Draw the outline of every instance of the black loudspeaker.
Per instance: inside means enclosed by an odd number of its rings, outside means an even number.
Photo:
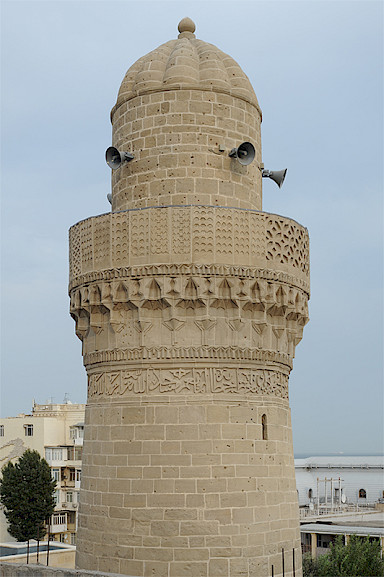
[[[133,160],[134,156],[132,153],[121,151],[114,147],[109,147],[106,151],[105,155],[108,166],[112,169],[116,169],[120,167],[123,162]]]
[[[237,158],[238,162],[242,165],[248,165],[254,160],[255,156],[255,149],[253,145],[249,142],[244,142],[237,148],[233,148],[229,154],[229,156],[233,158]]]

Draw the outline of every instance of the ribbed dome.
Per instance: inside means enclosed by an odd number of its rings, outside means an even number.
[[[213,45],[196,38],[193,32],[195,28],[194,23],[188,18],[184,18],[179,25],[180,32],[178,39],[167,42],[139,59],[127,72],[119,90],[116,107],[136,96],[158,91],[181,89],[194,89],[226,93],[245,100],[256,106],[260,111],[255,93],[248,78],[237,63],[229,56]]]

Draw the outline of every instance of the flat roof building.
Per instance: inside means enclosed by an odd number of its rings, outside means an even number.
[[[75,544],[77,527],[78,496],[80,487],[85,405],[68,402],[60,404],[49,402],[45,404],[36,404],[34,400],[31,414],[20,414],[15,417],[0,418],[0,468],[11,461],[15,462],[28,449],[35,450],[46,459],[51,468],[53,477],[57,482],[55,495],[56,505],[55,511],[52,517],[50,530],[53,539],[64,543]],[[0,542],[14,541],[13,537],[7,532],[7,523],[4,513],[0,510]]]

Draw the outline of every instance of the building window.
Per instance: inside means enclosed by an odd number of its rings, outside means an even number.
[[[364,499],[366,499],[366,490],[364,489],[360,489],[359,492],[359,498]]]
[[[69,480],[73,482],[74,480],[75,482],[75,469],[69,469]]]
[[[27,437],[33,436],[33,425],[31,424],[25,424],[24,426],[25,432],[25,436],[29,436]]]
[[[66,500],[68,503],[72,503],[73,501],[73,493],[72,491],[68,491],[66,495]]]
[[[72,545],[76,545],[76,533],[71,533],[70,536],[70,544]]]
[[[262,417],[262,438],[263,440],[267,440],[267,418],[266,414],[263,414]]]
[[[56,481],[60,481],[60,469],[55,468],[53,469],[52,470],[52,478]]]
[[[81,480],[81,470],[76,470],[76,481],[80,482]]]
[[[47,461],[62,461],[63,459],[63,449],[61,448],[51,447],[53,448],[46,448],[45,451],[45,457]]]
[[[82,459],[82,449],[81,445],[80,447],[75,446],[77,447],[67,447],[67,450],[68,460],[72,461],[74,460],[81,461]]]
[[[329,548],[331,543],[333,542],[333,538],[331,535],[325,534],[317,534],[317,547],[322,548]]]
[[[3,437],[4,435],[4,425],[0,425],[0,437]]]
[[[68,524],[75,524],[76,520],[76,513],[71,511],[67,513],[67,520]]]
[[[70,438],[74,440],[77,438],[77,430],[74,426],[73,428],[70,428]]]
[[[75,447],[74,454],[74,460],[82,461],[82,447]]]
[[[55,504],[59,504],[60,500],[60,492],[59,490],[55,490],[53,494],[53,499]]]

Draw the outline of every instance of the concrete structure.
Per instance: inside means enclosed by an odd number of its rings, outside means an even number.
[[[30,540],[29,560],[27,556],[27,543],[0,543],[0,575],[3,576],[1,565],[2,561],[13,565],[26,564],[41,564],[47,566],[47,555],[48,557],[48,567],[52,567],[69,568],[73,569],[75,565],[75,547],[62,543],[51,543],[48,550],[48,542],[40,542],[39,547],[39,552],[37,555],[37,545],[36,541]]]
[[[38,565],[32,564],[8,563],[0,560],[0,573],[1,577],[121,577],[117,575],[110,573],[94,571],[86,571],[75,569],[48,567],[40,564]]]
[[[330,509],[345,508],[349,505],[357,505],[361,507],[373,506],[384,498],[384,458],[380,456],[322,456],[303,459],[295,459],[296,486],[297,486],[300,507],[311,507],[311,510],[323,509],[325,514]]]
[[[81,468],[85,405],[68,402],[61,404],[48,403],[39,405],[33,402],[31,415],[22,414],[17,416],[0,419],[0,468],[8,462],[17,460],[27,448],[38,451],[48,462],[52,470],[52,476],[57,480],[56,499],[57,504],[55,512],[52,517],[50,529],[53,539],[65,543],[74,544],[76,540],[78,501],[81,475]],[[2,511],[0,511],[0,542],[6,542],[14,540],[7,531],[7,521]]]
[[[309,244],[307,230],[291,219],[262,212],[261,113],[253,88],[238,63],[215,47],[195,38],[193,21],[185,18],[179,25],[179,36],[140,59],[127,71],[111,114],[114,146],[135,156],[112,173],[112,212],[81,221],[70,229],[70,308],[83,349],[84,363],[89,377],[77,557],[78,567],[141,576],[282,576],[301,576],[300,538],[287,383],[296,347],[308,318],[309,276]],[[244,167],[228,153],[247,140],[257,149],[254,162]]]
[[[337,516],[322,518],[320,523],[316,522],[309,522],[302,524],[300,528],[302,541],[302,549],[303,553],[310,552],[313,558],[329,552],[330,545],[335,539],[338,534],[344,536],[344,544],[347,544],[351,535],[355,535],[364,538],[377,539],[384,553],[384,512],[371,511],[371,512],[339,515]]]

